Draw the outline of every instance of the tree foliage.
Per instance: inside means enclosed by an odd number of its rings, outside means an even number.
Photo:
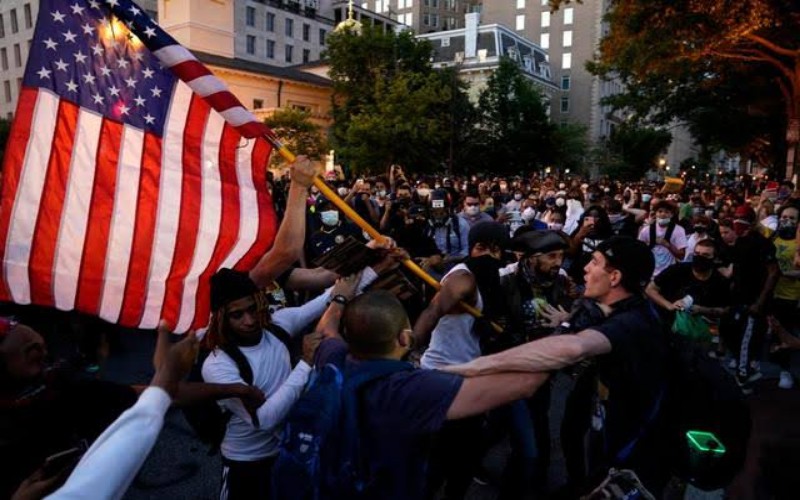
[[[792,163],[800,115],[800,4],[795,0],[614,0],[607,15],[610,30],[601,43],[599,58],[588,67],[593,72],[604,77],[621,79],[627,90],[609,102],[618,108],[625,107],[635,110],[639,119],[664,124],[676,119],[686,122],[695,136],[719,147],[766,159],[785,157]],[[570,0],[551,0],[551,6],[557,8]],[[783,156],[787,144],[790,155]]]
[[[275,111],[271,117],[264,119],[265,124],[270,127],[292,152],[298,155],[305,155],[314,159],[322,158],[328,151],[327,140],[321,126],[312,122],[308,112],[292,108],[286,108]],[[272,154],[271,163],[276,167],[282,165],[285,161],[280,155]]]
[[[613,131],[596,152],[595,160],[604,174],[612,178],[627,181],[639,180],[644,177],[645,173],[656,166],[658,158],[671,142],[671,134],[667,131],[650,127],[641,127],[633,124],[623,123]]]
[[[508,172],[531,171],[556,161],[554,143],[555,127],[548,119],[545,101],[532,82],[525,78],[517,64],[509,59],[503,58],[497,70],[491,76],[486,87],[479,97],[479,136],[476,143],[482,148],[484,167],[493,171]]]
[[[0,119],[0,167],[2,166],[6,145],[10,134],[11,126],[11,121],[6,119]]]
[[[432,50],[430,42],[417,40],[409,31],[397,33],[364,26],[359,34],[348,29],[335,32],[329,38],[326,56],[330,62],[330,76],[334,83],[333,110],[334,119],[333,140],[338,153],[355,172],[384,171],[393,163],[403,164],[410,171],[422,171],[438,169],[449,148],[454,121],[452,105],[454,100],[462,101],[463,87],[452,83],[447,75],[434,71],[430,62]]]

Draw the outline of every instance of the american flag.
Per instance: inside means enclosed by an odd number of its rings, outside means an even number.
[[[179,332],[206,325],[209,314],[209,276],[220,267],[250,269],[271,244],[277,227],[266,183],[266,167],[272,146],[262,137],[269,132],[193,55],[167,34],[135,4],[127,0],[42,0],[19,102],[6,152],[0,213],[0,300],[78,310],[127,326],[154,328],[162,317]]]

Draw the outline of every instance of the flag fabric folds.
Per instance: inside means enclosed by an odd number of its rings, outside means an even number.
[[[153,329],[162,317],[179,332],[206,325],[209,316],[208,279],[220,267],[249,270],[272,244],[277,225],[265,178],[271,147],[262,135],[270,132],[193,55],[157,26],[142,9],[128,0],[41,0],[38,20],[5,158],[0,209],[0,300],[82,311],[125,326]]]

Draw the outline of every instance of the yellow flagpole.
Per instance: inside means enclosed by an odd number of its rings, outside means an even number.
[[[325,197],[329,200],[351,220],[372,238],[380,242],[385,238],[362,217],[332,189],[328,185],[320,176],[316,175],[314,179],[314,184]],[[441,288],[441,284],[421,268],[411,259],[403,259],[402,264],[413,273],[430,286],[437,290]],[[265,136],[269,142],[273,144],[279,154],[289,163],[295,163],[296,156],[283,145],[276,137]],[[482,312],[461,300],[460,307],[475,318],[483,318]],[[504,330],[494,322],[490,322],[492,327],[496,332],[500,333]]]

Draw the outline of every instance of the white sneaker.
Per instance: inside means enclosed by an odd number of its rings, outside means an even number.
[[[779,382],[778,387],[782,389],[792,389],[794,386],[794,379],[789,371],[780,371],[780,378]]]

